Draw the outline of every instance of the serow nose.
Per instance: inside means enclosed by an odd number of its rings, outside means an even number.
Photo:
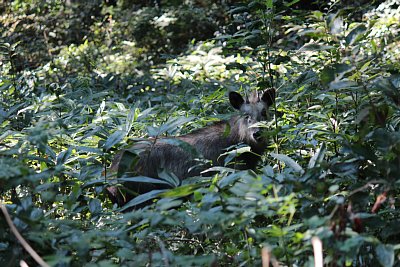
[[[253,134],[253,138],[258,141],[259,141],[261,137],[261,133],[262,132],[258,131],[254,133]]]

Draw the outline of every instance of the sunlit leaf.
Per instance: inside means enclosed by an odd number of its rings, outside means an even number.
[[[308,168],[313,168],[323,160],[326,151],[326,147],[325,143],[322,143],[320,147],[319,147],[314,155],[313,155],[308,164]]]
[[[194,193],[194,191],[202,186],[201,184],[188,184],[190,185],[185,185],[177,187],[173,189],[166,191],[165,192],[160,194],[161,197],[170,197],[175,198],[188,196]]]
[[[282,161],[283,162],[289,167],[293,169],[295,171],[300,173],[304,173],[304,171],[302,167],[296,162],[288,156],[287,155],[272,153],[270,153],[270,155],[278,160]]]
[[[120,211],[124,211],[128,209],[132,208],[145,202],[149,201],[158,197],[161,193],[167,191],[165,190],[154,190],[147,193],[140,195],[136,197],[131,200],[120,209]]]
[[[333,46],[325,45],[323,45],[315,43],[311,43],[313,44],[306,44],[299,49],[298,52],[303,52],[308,51],[312,52],[312,51],[316,52],[317,51],[324,51],[328,50],[337,49]]]

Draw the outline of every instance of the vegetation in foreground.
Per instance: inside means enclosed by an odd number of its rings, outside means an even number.
[[[161,6],[151,1],[93,1],[83,4],[77,1],[14,0],[0,3],[0,55],[0,195],[14,226],[47,264],[59,266],[260,266],[265,253],[271,255],[271,263],[283,266],[314,266],[314,257],[311,239],[316,236],[322,241],[325,266],[398,266],[400,262],[399,216],[400,138],[399,12],[397,1],[316,1],[311,5],[305,1],[159,1]],[[175,188],[164,192],[155,203],[142,209],[123,213],[108,200],[104,189],[115,182],[105,177],[115,153],[142,138],[181,135],[229,117],[233,112],[225,98],[229,91],[247,92],[276,87],[277,95],[273,119],[264,125],[270,145],[256,170],[231,172],[229,168],[217,168],[214,176],[180,181],[168,176],[162,178]],[[0,262],[12,267],[24,263],[34,266],[38,263],[22,246],[9,224],[4,207],[0,222]]]

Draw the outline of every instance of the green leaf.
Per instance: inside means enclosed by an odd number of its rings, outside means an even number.
[[[57,165],[64,164],[68,159],[71,156],[72,152],[72,151],[69,147],[69,149],[62,151],[61,151],[57,157],[56,162],[58,163],[56,163]]]
[[[326,66],[320,73],[320,77],[322,84],[326,86],[335,79],[335,72],[333,67],[331,66]]]
[[[85,183],[80,187],[84,188],[88,188],[96,186],[101,186],[107,184],[107,183],[104,178],[100,178],[102,179],[92,180],[90,181]],[[111,181],[110,179],[110,185],[111,183],[112,179]]]
[[[129,150],[124,150],[126,151],[121,152],[122,154],[118,164],[117,177],[121,177],[122,176],[126,173],[131,172],[134,168],[134,167],[139,160],[140,158],[136,153]]]
[[[320,147],[312,157],[309,162],[308,167],[309,168],[313,168],[322,161],[325,154],[326,148],[326,147],[325,143],[322,143]]]
[[[174,188],[180,185],[181,183],[181,181],[175,174],[164,169],[162,171],[158,173],[158,176],[165,181],[172,187]]]
[[[235,163],[233,162],[232,162],[235,158],[244,153],[246,153],[251,151],[251,148],[248,146],[241,146],[243,147],[238,147],[232,150],[230,150],[220,155],[220,157],[225,156],[224,161],[225,166],[229,166],[229,163]]]
[[[97,199],[90,199],[89,204],[89,210],[92,214],[96,214],[101,212],[102,209],[101,205],[101,201],[100,200],[96,198]]]
[[[120,182],[129,182],[144,183],[159,184],[170,185],[170,183],[161,179],[152,178],[144,176],[137,176],[133,177],[123,177],[116,179]]]
[[[292,1],[288,3],[284,2],[284,5],[287,7],[289,7],[295,4],[301,0],[292,0]]]
[[[313,116],[317,118],[326,119],[326,117],[327,115],[322,113],[316,112],[306,112],[307,115]]]
[[[210,172],[217,172],[224,173],[224,172],[228,173],[232,173],[236,171],[235,169],[231,168],[218,166],[214,166],[214,167],[209,168],[201,172],[201,174],[206,174]]]
[[[73,146],[70,148],[77,150],[75,151],[84,152],[92,153],[100,155],[103,152],[100,149],[92,147],[82,146]]]
[[[125,129],[125,134],[128,135],[132,127],[133,123],[137,118],[139,113],[139,110],[136,108],[131,108],[126,119]]]
[[[377,258],[382,267],[390,267],[394,265],[394,249],[392,245],[388,245],[380,244],[376,247],[375,251]]]
[[[248,8],[245,6],[240,6],[235,8],[234,8],[230,10],[229,11],[229,12],[231,15],[239,13],[246,12],[248,11]]]
[[[358,88],[358,84],[356,82],[348,80],[344,80],[340,81],[334,81],[330,83],[329,88],[332,90],[347,89]]]
[[[340,247],[340,251],[347,252],[347,253],[351,252],[358,253],[358,251],[362,245],[365,241],[363,237],[359,235],[354,235],[356,236],[351,236],[350,238],[346,239]]]
[[[241,172],[237,172],[232,174],[231,174],[222,178],[222,179],[218,181],[218,186],[221,188],[225,188],[227,186],[231,185],[240,179],[243,174]]]
[[[187,184],[189,185],[185,185],[177,187],[173,189],[171,189],[165,192],[160,194],[161,197],[172,197],[176,198],[183,197],[193,194],[195,190],[196,190],[202,187],[204,185],[200,184]]]
[[[152,127],[153,126],[148,127],[148,130],[149,136],[153,137],[157,137],[164,134],[174,134],[179,127],[180,126],[185,123],[193,120],[193,117],[172,117],[165,123],[158,128]]]
[[[367,28],[364,24],[360,24],[351,31],[345,38],[345,40],[348,45],[352,45],[356,42],[361,40],[365,35],[366,30],[367,32]]]
[[[123,206],[120,210],[121,212],[136,206],[155,198],[159,197],[161,193],[166,191],[165,189],[163,190],[154,190],[144,194],[142,194],[136,197]]]
[[[355,68],[353,65],[342,63],[334,64],[333,67],[335,71],[336,74],[341,74],[342,76],[356,69]]]
[[[110,135],[106,141],[103,146],[103,148],[107,151],[116,144],[123,140],[126,135],[126,132],[124,131],[118,130],[116,131]]]
[[[272,153],[270,153],[271,156],[283,162],[288,166],[290,167],[295,171],[301,174],[305,173],[304,172],[303,168],[296,162],[288,156],[287,155]]]
[[[310,85],[310,84],[318,81],[318,77],[316,73],[313,71],[306,71],[302,73],[301,73],[299,77],[295,80],[296,84],[300,87],[306,85]]]
[[[231,39],[232,37],[232,35],[225,34],[223,35],[219,35],[216,37],[215,38],[216,40],[220,40]]]
[[[306,44],[299,49],[298,52],[313,51],[323,51],[335,49],[337,48],[333,46],[324,45],[313,43],[311,44]]]

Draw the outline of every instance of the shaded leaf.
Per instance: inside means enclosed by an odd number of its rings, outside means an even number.
[[[376,247],[375,251],[377,258],[382,267],[390,267],[394,265],[394,250],[392,245],[388,245],[380,244]]]
[[[118,130],[111,134],[106,141],[103,146],[103,148],[107,151],[112,147],[117,144],[125,138],[126,134],[126,132],[124,131]]]
[[[363,24],[361,24],[359,25],[353,29],[351,31],[345,38],[346,42],[348,45],[352,45],[356,42],[360,40],[364,37],[365,32],[367,31],[367,27]]]
[[[140,159],[140,157],[135,153],[129,150],[124,150],[126,151],[123,151],[120,159],[118,163],[117,177],[121,177],[126,173],[132,172],[137,163]]]
[[[100,212],[101,212],[102,208],[101,205],[101,201],[98,199],[90,199],[89,204],[89,209],[92,214],[96,214]]]
[[[181,184],[181,180],[173,173],[168,171],[164,169],[162,171],[158,173],[158,175],[160,178],[161,179],[168,183],[170,186],[174,188],[180,185]]]
[[[72,154],[72,150],[70,148],[66,150],[60,152],[57,157],[56,162],[57,165],[62,164],[64,164],[68,159],[71,155]]]
[[[221,188],[225,188],[225,187],[230,185],[234,183],[241,178],[242,174],[241,172],[238,172],[225,176],[219,181],[218,182],[218,186]]]
[[[171,185],[170,183],[161,179],[152,178],[144,176],[136,176],[134,177],[122,177],[117,179],[118,181],[123,182],[128,182],[145,183],[158,184]]]

